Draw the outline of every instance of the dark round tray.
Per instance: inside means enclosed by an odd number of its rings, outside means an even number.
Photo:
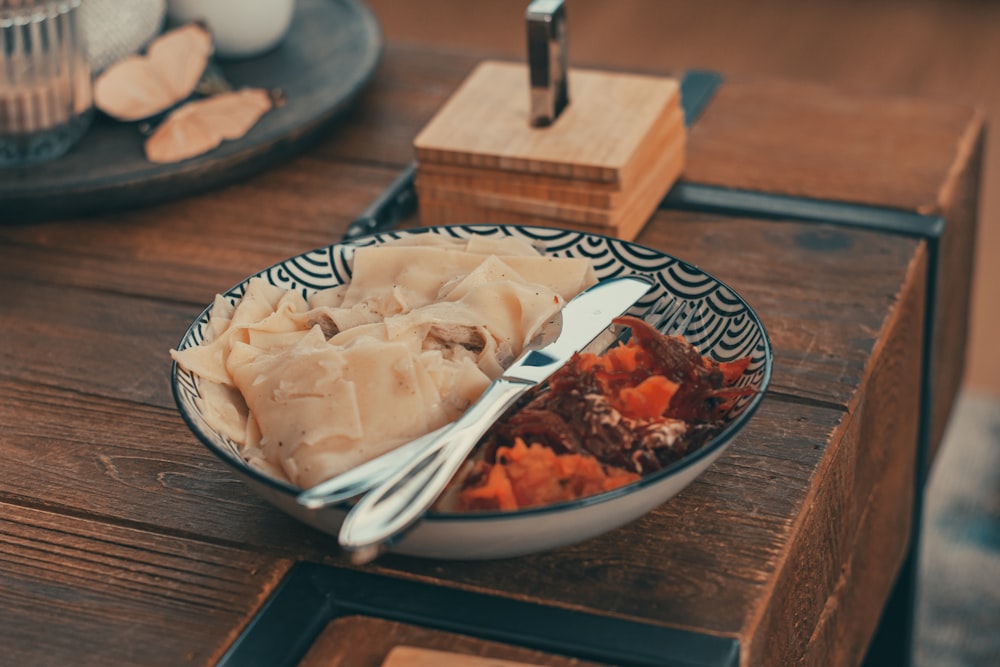
[[[87,215],[160,202],[215,188],[246,177],[303,150],[318,133],[328,128],[360,93],[374,73],[382,52],[382,35],[377,20],[364,3],[353,0],[298,0],[296,13],[286,38],[275,50],[255,58],[218,62],[219,67],[234,87],[251,86],[282,90],[285,104],[266,114],[242,139],[226,142],[212,151],[185,161],[163,165],[147,162],[143,152],[143,138],[135,124],[118,123],[98,113],[84,137],[66,155],[49,162],[21,168],[0,168],[0,221],[14,222],[57,217]]]

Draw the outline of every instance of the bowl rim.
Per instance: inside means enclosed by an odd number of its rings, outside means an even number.
[[[245,277],[221,294],[227,297],[242,288],[253,278],[262,276],[293,259],[341,246],[364,247],[372,237],[389,235],[410,236],[450,229],[461,229],[469,234],[478,234],[477,230],[536,230],[542,233],[564,232],[609,240],[682,263],[729,290],[736,299],[746,307],[747,314],[755,323],[760,333],[764,355],[760,388],[741,413],[703,446],[662,468],[620,487],[580,498],[513,510],[481,510],[465,512],[445,511],[428,511],[421,521],[434,523],[502,521],[561,513],[605,503],[660,483],[724,448],[758,410],[769,388],[773,370],[773,349],[768,331],[754,308],[731,286],[698,266],[668,253],[637,243],[597,233],[528,225],[468,223],[388,230],[317,247],[281,260]],[[178,411],[188,428],[204,446],[234,470],[294,500],[302,490],[292,484],[276,479],[228,454],[196,425],[183,405],[178,378],[179,364],[174,360],[171,365],[171,389]],[[206,306],[192,322],[181,337],[180,344],[188,339],[197,326],[210,315],[214,302]],[[348,511],[351,505],[347,500],[328,508]]]

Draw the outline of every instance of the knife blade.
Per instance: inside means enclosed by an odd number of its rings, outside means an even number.
[[[350,510],[339,531],[339,544],[352,554],[352,561],[357,564],[370,561],[413,526],[433,504],[486,431],[529,390],[540,385],[611,324],[614,318],[624,313],[650,289],[652,283],[648,279],[637,276],[623,276],[601,282],[579,294],[562,309],[560,330],[553,340],[527,350],[490,384],[477,401],[455,422],[428,449],[367,494]]]

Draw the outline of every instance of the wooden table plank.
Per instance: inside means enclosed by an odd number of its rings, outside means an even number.
[[[40,284],[85,287],[204,306],[214,296],[250,274],[295,254],[340,240],[348,224],[385,186],[395,173],[392,169],[359,165],[308,155],[255,178],[214,193],[105,217],[17,226],[0,226],[0,242],[8,246],[0,275]]]
[[[277,530],[282,518],[246,493],[207,452],[201,451],[175,417],[176,428],[169,428],[169,413],[116,402],[149,400],[146,392],[128,388],[127,379],[144,368],[156,367],[156,358],[166,352],[149,343],[172,326],[143,324],[141,330],[129,330],[130,323],[146,319],[135,311],[120,324],[125,330],[122,340],[103,341],[108,346],[95,348],[94,363],[106,358],[133,335],[147,340],[133,359],[119,353],[114,375],[95,378],[82,371],[77,376],[63,378],[72,391],[34,386],[34,398],[21,383],[0,385],[8,395],[0,404],[6,424],[30,409],[41,418],[22,424],[9,436],[27,444],[2,464],[11,471],[3,476],[5,492],[21,497],[38,488],[68,504],[87,490],[88,512],[129,522],[158,523],[162,528],[264,546],[287,531]],[[828,438],[841,417],[839,410],[815,408],[814,421],[795,424],[810,430],[797,434],[782,423],[803,413],[801,405],[767,404],[747,432],[750,453],[735,451],[705,476],[701,495],[689,495],[688,505],[671,503],[668,523],[681,520],[686,540],[669,539],[670,546],[656,543],[622,560],[645,571],[650,553],[663,553],[687,564],[691,574],[672,565],[671,579],[688,591],[723,553],[730,555],[733,581],[720,581],[712,588],[734,598],[722,607],[730,611],[721,615],[707,607],[704,620],[735,633],[741,628],[743,608],[760,593],[758,564],[781,550],[781,534],[775,530],[798,510]],[[34,342],[54,351],[53,368],[71,364],[72,349],[64,338],[45,339],[45,330],[63,332],[86,321],[87,312],[50,306],[64,291],[25,285],[31,321],[50,314],[67,319],[31,331]],[[73,294],[68,301],[87,303],[100,320],[114,312],[127,312],[134,299],[98,293],[87,300]],[[58,440],[43,426],[60,418],[63,424],[81,430],[62,434]],[[673,596],[681,603],[672,612],[677,620],[691,618],[689,598]],[[83,394],[109,395],[117,388],[123,395],[110,405],[103,399],[80,400]],[[617,538],[611,537],[580,548],[597,555]],[[202,498],[226,497],[230,501],[206,513]],[[512,585],[523,579],[514,572],[512,581],[495,586],[500,592],[525,590]],[[813,445],[801,450],[782,441],[808,437]],[[101,450],[96,461],[94,452],[71,447],[82,440]],[[700,515],[706,520],[695,529],[680,517]],[[174,305],[141,301],[169,313],[178,310]],[[638,536],[656,528],[640,522],[633,528]],[[292,539],[292,552],[302,556],[311,553]],[[142,502],[129,501],[137,488],[144,491]],[[14,349],[27,349],[31,341],[15,341]],[[96,297],[114,304],[95,309]],[[551,581],[536,582],[538,596]],[[748,522],[744,512],[750,507],[757,519]],[[160,436],[152,442],[144,434],[151,429]],[[781,433],[782,440],[772,444],[769,433]],[[717,551],[718,539],[728,539],[725,550]],[[752,545],[767,538],[763,553]],[[784,478],[783,488],[773,486],[773,480]],[[734,614],[726,626],[720,622],[728,613]],[[570,578],[564,583],[572,589],[578,579]],[[159,406],[167,399],[165,394],[153,402]],[[617,589],[618,583],[609,582],[605,589]],[[573,558],[564,553],[546,558]],[[779,410],[779,416],[766,417],[771,410]],[[812,430],[825,420],[826,428]],[[657,512],[645,521],[657,521]],[[640,604],[631,613],[642,613]],[[806,301],[820,302],[815,295]],[[706,514],[706,507],[719,509]]]
[[[29,381],[62,383],[79,390],[167,406],[173,403],[167,392],[165,355],[216,292],[227,288],[247,274],[266,267],[272,259],[250,267],[245,250],[220,253],[207,273],[176,266],[170,254],[162,261],[133,262],[136,244],[156,246],[171,221],[141,226],[128,236],[116,232],[112,226],[92,232],[83,226],[51,228],[44,226],[6,230],[6,238],[19,246],[0,266],[0,271],[15,288],[18,307],[0,313],[0,322],[10,333],[10,345],[0,351],[3,373]],[[745,296],[763,317],[778,355],[784,362],[776,368],[772,390],[847,406],[852,399],[885,318],[878,305],[894,296],[917,241],[855,230],[842,230],[810,224],[776,223],[715,216],[659,212],[638,241],[660,247],[716,275]],[[96,360],[119,356],[118,363],[98,373],[78,361],[78,345],[93,352]],[[213,225],[212,238],[219,241],[243,231],[239,218],[226,216]],[[81,289],[43,284],[59,275],[74,276],[61,283],[157,298],[153,300],[117,295],[92,295]],[[214,287],[173,279],[177,273],[196,276],[226,272],[226,281]],[[272,255],[302,250],[275,240]],[[17,350],[47,350],[39,360]],[[787,256],[779,266],[770,261],[778,252]],[[110,272],[92,271],[104,261]],[[847,286],[840,281],[844,274],[855,277]],[[129,345],[137,336],[146,341],[143,345]],[[188,231],[199,223],[187,220]],[[165,246],[180,244],[164,239]]]
[[[808,555],[818,541],[854,527],[822,516],[797,527],[791,522],[807,505],[824,469],[835,469],[846,417],[864,383],[867,361],[888,334],[884,303],[891,302],[906,279],[919,242],[855,230],[818,229],[814,226],[662,213],[647,229],[645,242],[661,245],[721,275],[759,307],[776,347],[775,392],[732,450],[682,495],[625,529],[578,546],[509,563],[448,566],[389,558],[381,571],[527,599],[557,599],[564,605],[740,637],[751,647],[754,626],[779,594],[799,599],[804,576],[817,593],[804,598],[802,617],[818,619],[838,584],[839,559],[832,557],[825,567],[783,572],[786,555],[793,544]],[[206,540],[255,545],[281,558],[322,558],[335,542],[293,523],[252,496],[170,416],[166,351],[200,307],[168,302],[169,289],[154,300],[95,290],[38,285],[14,274],[19,299],[3,312],[5,329],[12,333],[10,350],[46,352],[25,358],[10,351],[3,359],[1,421],[18,425],[8,437],[20,446],[6,445],[2,493],[21,500],[43,488],[49,500],[94,516]],[[66,254],[73,245],[73,230],[61,230],[58,250],[34,240],[17,248]],[[132,247],[109,234],[99,246],[104,254],[128,254]],[[765,634],[786,641],[781,651],[798,651],[786,629]],[[620,542],[637,546],[609,562],[607,555]],[[853,478],[834,489],[849,496],[857,490]],[[777,272],[767,258],[779,253],[788,259]],[[856,273],[856,283],[838,287],[840,274]],[[38,414],[38,421],[17,423],[16,414]],[[100,335],[109,322],[120,332],[114,336]],[[47,423],[70,427],[54,437]],[[206,508],[205,499],[222,497],[228,501]],[[102,374],[103,360],[114,357],[117,363]],[[794,291],[787,288],[794,276],[801,276]],[[21,232],[29,236],[40,234],[41,227]],[[615,591],[642,590],[625,597]],[[81,346],[92,354],[81,360]]]
[[[868,361],[885,332],[887,312],[877,305],[894,300],[919,241],[813,223],[769,222],[722,216],[658,211],[637,241],[669,251],[713,274],[741,293],[762,317],[774,345],[776,360],[772,392],[848,407],[855,398]]]
[[[956,149],[956,159],[951,168],[946,186],[939,194],[936,213],[946,221],[945,232],[937,243],[937,277],[934,286],[936,298],[933,328],[934,353],[930,373],[934,392],[929,437],[930,455],[928,460],[932,461],[946,429],[954,400],[965,377],[966,363],[966,342],[969,338],[973,288],[973,264],[979,232],[979,209],[983,171],[986,130],[985,125],[981,123],[969,128]]]
[[[832,87],[815,84],[727,80],[691,132],[684,178],[690,182],[824,200],[866,204],[909,211],[944,219],[944,234],[933,242],[935,293],[931,371],[934,389],[929,441],[933,454],[943,434],[965,370],[965,343],[969,334],[972,271],[985,137],[985,112],[968,104],[871,94],[846,96]]]
[[[697,124],[691,129],[685,179],[696,183],[836,201],[845,201],[929,213],[938,211],[940,195],[950,181],[968,135],[976,133],[983,121],[982,112],[967,105],[875,94],[851,94],[817,83],[726,80]]]
[[[322,154],[363,164],[375,163],[403,166],[416,158],[412,143],[417,134],[481,59],[469,53],[450,53],[424,48],[387,44],[386,54],[377,71],[372,84],[347,120],[341,138],[317,148]]]
[[[129,558],[116,545],[110,554],[132,578],[165,561],[178,572],[171,595],[185,595],[186,606],[155,605],[153,593],[120,589],[143,616],[137,636],[146,638],[155,622],[183,614],[183,624],[205,621],[192,654],[184,653],[181,634],[171,634],[149,664],[211,661],[290,560],[307,559],[345,565],[333,538],[300,526],[252,495],[185,430],[169,395],[167,351],[214,293],[274,261],[333,239],[409,157],[409,141],[475,60],[421,49],[390,50],[375,86],[356,114],[309,155],[238,186],[180,202],[101,219],[0,228],[0,273],[6,284],[0,310],[0,497],[11,525],[10,560],[23,563],[34,542],[55,544],[49,562],[91,569],[95,542],[104,532],[155,555]],[[629,526],[573,547],[502,562],[436,562],[388,556],[370,568],[376,572],[741,639],[743,665],[768,660],[822,664],[829,659],[854,663],[866,644],[907,543],[912,477],[928,246],[918,239],[794,222],[770,222],[661,211],[639,239],[696,263],[731,284],[758,309],[773,338],[777,357],[772,393],[730,450],[682,494]],[[95,578],[71,585],[18,567],[19,637],[40,637],[48,598],[78,594],[109,600]],[[96,627],[83,614],[70,615],[74,636],[96,651],[106,646],[126,659],[134,649],[119,632],[129,619],[125,613]],[[233,584],[234,613],[191,604],[200,577],[213,573]],[[973,148],[950,201],[960,228],[975,216],[976,152]],[[940,157],[937,148],[920,158],[908,196],[923,190]],[[65,654],[47,655],[29,639],[17,645],[27,662],[58,664]],[[927,126],[930,146],[955,129],[951,121]],[[948,252],[956,263],[969,247],[966,233]]]
[[[290,563],[232,547],[218,546],[43,510],[0,503],[0,560],[4,573],[0,594],[0,638],[6,665],[157,665],[208,664],[217,659],[286,570]]]
[[[297,523],[259,498],[237,479],[227,467],[192,437],[174,410],[34,384],[15,382],[0,376],[0,448],[4,453],[0,500],[52,508],[102,521],[144,527],[150,530],[216,544],[245,544],[266,552],[317,558],[336,548],[336,540]]]
[[[915,418],[921,408],[919,386],[922,370],[917,358],[924,345],[922,321],[925,316],[926,253],[918,252],[911,264],[899,298],[890,311],[890,319],[873,364],[867,369],[863,392],[849,418],[842,437],[833,437],[830,451],[820,467],[797,532],[758,629],[747,664],[760,664],[778,655],[818,666],[832,664],[859,664],[879,620],[881,605],[875,601],[888,598],[897,572],[908,552],[916,477],[916,447],[919,425]],[[807,640],[803,633],[788,632],[789,614],[814,630]],[[816,594],[822,591],[827,594],[821,611],[816,615]]]

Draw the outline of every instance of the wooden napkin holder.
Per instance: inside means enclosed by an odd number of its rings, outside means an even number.
[[[533,127],[529,121],[528,68],[524,64],[490,61],[482,62],[416,137],[414,147],[417,160],[416,186],[422,224],[503,223],[568,228],[634,240],[684,167],[686,137],[678,80],[670,78],[569,68],[568,77],[572,101],[550,127]]]

